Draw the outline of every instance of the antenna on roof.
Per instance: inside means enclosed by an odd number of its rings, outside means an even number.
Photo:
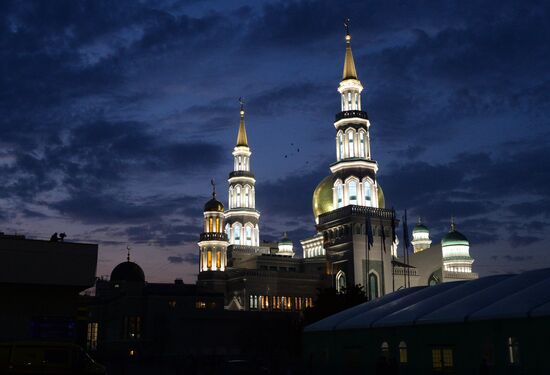
[[[127,261],[130,262],[130,252],[131,248],[128,244],[126,248],[127,250]]]

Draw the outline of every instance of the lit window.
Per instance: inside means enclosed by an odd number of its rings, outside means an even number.
[[[237,224],[234,228],[234,243],[238,245],[240,244],[241,234],[241,226]]]
[[[453,350],[450,348],[432,348],[432,368],[437,371],[447,371],[452,370],[454,365],[453,354]]]
[[[242,170],[242,158],[240,155],[238,158],[238,170]]]
[[[341,185],[337,185],[336,189],[337,193],[337,208],[343,207],[343,186]]]
[[[514,364],[519,364],[519,343],[517,339],[513,337],[508,337],[507,341],[508,353],[508,363],[511,364],[516,365]]]
[[[213,230],[213,221],[212,217],[210,217],[208,223],[209,221],[208,230],[210,232],[214,231]]]
[[[218,250],[216,253],[216,266],[219,271],[221,268],[221,251]]]
[[[341,132],[338,136],[339,150],[339,155],[340,159],[343,159],[344,157],[344,150],[343,139],[343,135]]]
[[[247,187],[246,185],[245,190],[245,207],[250,207],[249,190],[250,190],[248,185]]]
[[[172,308],[172,309],[176,307],[176,301],[172,300],[168,302],[169,307]]]
[[[197,301],[195,305],[196,309],[205,309],[206,307],[206,302],[202,301]]]
[[[97,349],[98,333],[98,323],[96,322],[89,322],[87,328],[87,350],[92,351]]]
[[[216,217],[216,232],[219,232],[217,233],[221,232],[220,227],[220,218],[218,217]]]
[[[351,96],[351,92],[348,92],[348,109],[351,109],[351,104],[352,100]]]
[[[389,344],[387,342],[383,342],[381,345],[381,355],[386,358],[389,356]]]
[[[353,136],[354,138],[353,132],[349,132],[348,135],[348,153],[349,157],[354,157],[354,151]]]
[[[337,274],[336,277],[336,288],[339,293],[343,293],[345,291],[346,287],[346,277],[344,272],[340,270]]]
[[[355,181],[351,181],[348,183],[349,203],[349,204],[354,205],[358,204],[357,203],[357,184]]]
[[[210,269],[212,268],[212,252],[213,251],[209,250],[207,252],[207,268]]]
[[[371,207],[372,205],[372,187],[370,183],[366,181],[363,184],[364,192],[364,196],[365,206],[367,206]]]
[[[365,147],[364,134],[363,132],[359,132],[360,147],[359,149],[360,157],[365,157]]]
[[[238,186],[236,188],[236,207],[241,207],[241,188],[242,187]]]
[[[231,229],[229,225],[230,224],[227,224],[225,230],[227,237],[230,238],[231,234]]]
[[[252,233],[252,228],[248,226],[246,226],[245,229],[245,235],[246,245],[251,246],[252,244],[252,237],[251,239]]]
[[[403,341],[402,340],[399,344],[399,362],[402,363],[407,363],[408,361],[407,350],[407,346],[405,342]]]

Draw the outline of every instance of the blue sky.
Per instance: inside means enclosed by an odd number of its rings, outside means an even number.
[[[48,238],[54,232],[66,232],[69,240],[100,243],[99,275],[106,275],[124,258],[127,243],[150,281],[170,281],[178,276],[191,283],[197,274],[196,242],[200,231],[202,206],[208,197],[210,179],[214,177],[224,200],[238,123],[238,97],[246,97],[248,137],[253,151],[252,167],[257,177],[257,205],[261,213],[261,231],[264,239],[274,239],[287,230],[294,243],[314,232],[310,195],[335,158],[333,118],[339,107],[338,87],[344,55],[343,20],[350,16],[353,50],[371,124],[372,149],[388,205],[410,213],[409,223],[419,214],[432,230],[433,241],[439,241],[454,214],[459,229],[470,239],[475,271],[483,275],[550,266],[546,253],[550,230],[550,154],[548,117],[550,113],[550,24],[550,4],[542,1],[415,1],[71,1],[3,1],[0,5],[0,63],[1,69],[0,116],[0,219],[4,233],[22,233],[34,238]]]

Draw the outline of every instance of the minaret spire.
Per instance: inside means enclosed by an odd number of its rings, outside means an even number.
[[[127,245],[127,262],[130,262],[130,251],[131,249],[129,245]]]
[[[244,108],[244,100],[241,96],[239,99],[240,107],[240,122],[236,146],[241,146],[248,147],[247,135],[246,132],[244,116],[245,113]]]
[[[346,48],[344,65],[343,72],[342,80],[353,79],[358,79],[351,47],[351,36],[349,32],[349,28],[350,20],[346,18],[344,25],[346,30],[346,34],[345,38],[346,42]]]

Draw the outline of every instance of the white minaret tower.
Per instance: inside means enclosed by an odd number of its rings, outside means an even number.
[[[245,120],[244,101],[240,97],[240,122],[236,145],[233,152],[234,160],[234,169],[229,175],[229,192],[228,196],[229,204],[229,208],[225,214],[226,223],[225,230],[231,245],[259,246],[259,221],[260,213],[256,210],[255,201],[255,179],[253,174],[250,170],[250,160],[251,152],[248,143],[245,125]]]
[[[379,194],[376,178],[378,167],[377,162],[371,159],[370,139],[369,132],[370,124],[366,111],[362,110],[361,95],[363,87],[358,78],[351,47],[351,36],[349,32],[349,25],[346,21],[346,48],[342,79],[337,90],[341,96],[341,112],[337,113],[334,125],[336,129],[336,162],[331,165],[331,170],[334,176],[333,193],[333,205],[334,209],[350,205],[355,205],[373,207],[379,207],[378,193]]]
[[[228,239],[226,233],[223,232],[224,218],[224,205],[216,199],[216,195],[214,183],[212,182],[213,188],[212,199],[207,202],[204,207],[204,232],[200,234],[200,240],[198,243],[200,253],[199,266],[199,272],[214,271],[225,271],[227,264],[227,253]]]
[[[429,236],[429,230],[427,226],[423,224],[419,216],[417,223],[413,229],[412,234],[413,240],[410,242],[413,246],[415,253],[422,251],[430,247],[432,242]]]

